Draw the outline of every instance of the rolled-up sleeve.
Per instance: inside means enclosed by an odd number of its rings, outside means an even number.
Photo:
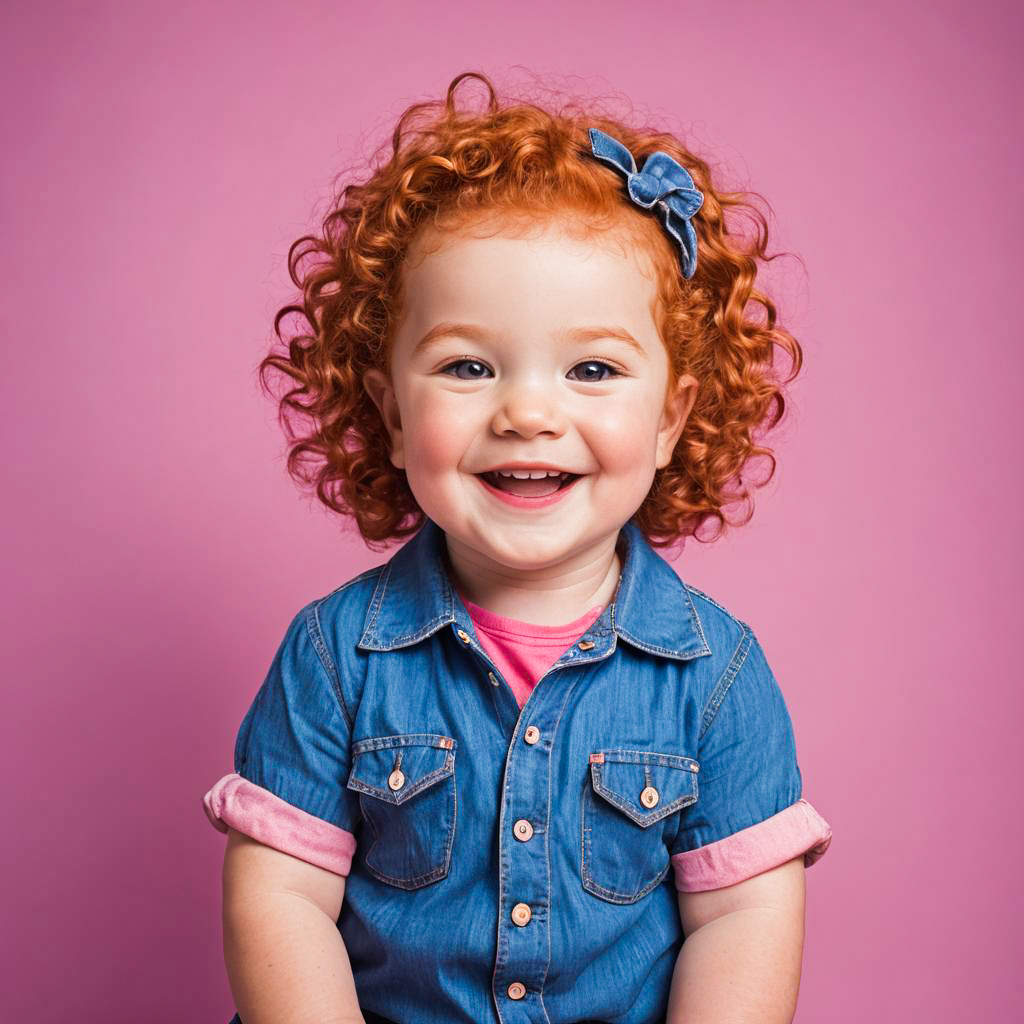
[[[758,641],[746,626],[732,659],[707,702],[698,754],[698,800],[684,812],[681,827],[670,850],[677,891],[703,891],[732,885],[803,855],[805,867],[815,863],[829,849],[832,827],[802,795],[802,779],[797,759],[792,722],[780,689]]]
[[[264,680],[238,730],[234,752],[234,770],[220,778],[203,797],[203,806],[210,823],[221,832],[233,828],[271,847],[343,876],[348,874],[356,847],[356,830],[360,817],[357,795],[346,787],[350,758],[350,726],[335,666],[320,635],[314,605],[308,605],[291,621]]]

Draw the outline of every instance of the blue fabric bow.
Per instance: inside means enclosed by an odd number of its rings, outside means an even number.
[[[682,253],[681,262],[684,278],[692,278],[697,266],[697,236],[690,219],[703,205],[704,196],[694,185],[692,177],[674,158],[659,150],[650,155],[639,173],[631,152],[620,141],[605,133],[592,127],[589,131],[594,155],[613,166],[626,177],[627,189],[631,201],[644,208],[659,207],[663,215],[666,229],[679,245]]]

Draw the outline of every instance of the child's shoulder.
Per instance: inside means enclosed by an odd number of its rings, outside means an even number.
[[[303,611],[316,617],[321,623],[342,624],[347,625],[351,628],[362,628],[365,611],[377,587],[381,574],[388,568],[386,563],[366,570],[338,585],[332,590],[309,601]]]
[[[386,564],[365,570],[326,593],[307,601],[293,616],[289,629],[289,636],[303,637],[303,642],[314,650],[345,709],[350,708],[358,690],[357,680],[361,678],[360,659],[356,643],[364,626],[365,616]]]
[[[701,605],[702,610],[712,614],[720,614],[738,626],[746,626],[744,622],[731,613],[721,602],[703,590],[686,581],[681,582],[692,598],[696,598]],[[712,613],[707,606],[711,606],[718,611]]]
[[[324,660],[331,652],[324,650],[324,645],[336,651],[354,647],[353,632],[356,639],[363,628],[366,611],[370,604],[381,574],[386,568],[386,564],[368,569],[340,584],[330,591],[310,599],[293,613],[288,632],[305,635]]]
[[[772,681],[772,673],[758,635],[749,623],[732,612],[719,600],[693,585],[683,581],[685,591],[711,654],[704,669],[719,685],[735,677],[742,668],[747,676],[757,678],[768,684]]]
[[[749,624],[734,614],[720,601],[706,592],[685,581],[681,581],[707,643],[714,655],[719,655],[727,649],[731,652],[745,637],[752,636],[753,632]]]
[[[737,616],[711,595],[684,581],[683,585],[691,602],[712,655],[707,661],[708,678],[713,681],[714,692],[709,696],[709,704],[717,706],[741,671],[749,692],[759,694],[762,699],[773,699],[777,683],[761,642],[750,624]]]

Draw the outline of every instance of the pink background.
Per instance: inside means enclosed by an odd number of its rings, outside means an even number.
[[[224,838],[205,821],[200,796],[230,767],[234,734],[293,612],[382,558],[299,494],[284,472],[282,439],[254,379],[276,308],[292,296],[284,268],[288,244],[314,222],[335,171],[370,154],[408,103],[439,95],[455,74],[475,67],[514,87],[536,72],[594,92],[622,93],[719,162],[726,181],[762,192],[775,210],[773,248],[795,252],[772,271],[782,312],[808,356],[778,448],[780,466],[751,523],[714,546],[688,545],[674,568],[755,626],[783,687],[794,719],[806,796],[834,825],[833,849],[808,872],[808,928],[799,1022],[1007,1020],[1020,1003],[1021,691],[1016,649],[1021,604],[1020,329],[1014,301],[1020,276],[1019,14],[1011,3],[927,6],[911,3],[521,2],[517,4],[23,4],[3,12],[3,410],[7,453],[3,575],[4,920],[4,1021],[227,1021],[233,1010],[221,953],[219,890]]]

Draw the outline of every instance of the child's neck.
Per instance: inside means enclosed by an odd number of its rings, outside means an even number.
[[[617,536],[606,545],[569,567],[525,573],[517,573],[482,557],[447,539],[447,566],[461,597],[498,615],[531,624],[544,625],[559,625],[575,621],[597,605],[606,606],[614,597],[621,570],[621,560],[616,549]]]

